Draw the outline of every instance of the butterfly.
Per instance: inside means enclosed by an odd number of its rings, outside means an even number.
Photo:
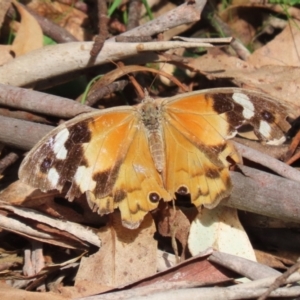
[[[119,208],[124,226],[132,229],[137,228],[147,213],[156,208],[161,200],[170,201],[178,195],[189,195],[192,203],[199,208],[203,206],[213,208],[224,198],[230,195],[232,186],[229,173],[230,162],[238,163],[240,158],[232,143],[228,139],[235,136],[239,127],[246,123],[251,124],[257,137],[270,144],[279,144],[285,141],[284,132],[289,129],[285,107],[263,94],[249,90],[236,88],[218,88],[191,92],[155,100],[148,96],[137,106],[121,106],[80,115],[56,128],[35,145],[22,162],[19,171],[19,176],[22,181],[45,192],[54,189],[61,190],[69,183],[67,197],[71,201],[85,193],[90,207],[101,215],[110,213]]]

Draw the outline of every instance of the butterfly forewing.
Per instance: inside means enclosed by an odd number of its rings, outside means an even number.
[[[44,191],[55,189],[61,190],[67,181],[73,183],[69,192],[70,200],[88,190],[96,193],[102,196],[109,193],[116,179],[116,175],[126,154],[134,132],[138,130],[137,125],[136,111],[129,107],[114,111],[114,109],[103,112],[99,112],[86,114],[73,119],[63,124],[52,131],[33,148],[23,161],[19,171],[19,177],[25,182]]]

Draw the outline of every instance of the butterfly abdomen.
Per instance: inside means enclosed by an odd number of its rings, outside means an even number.
[[[150,152],[154,162],[157,171],[161,173],[164,170],[165,166],[165,157],[163,140],[162,133],[161,129],[154,130],[150,130],[146,129],[147,131],[147,135],[149,147]]]
[[[165,168],[165,150],[163,138],[162,128],[161,121],[162,117],[161,112],[161,108],[152,98],[148,97],[141,105],[140,110],[141,115],[141,119],[145,129],[148,141],[149,149],[157,171],[161,173]]]

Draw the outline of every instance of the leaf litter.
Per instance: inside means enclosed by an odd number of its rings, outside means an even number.
[[[149,213],[139,228],[133,231],[122,227],[118,212],[102,218],[90,211],[84,199],[78,199],[71,204],[64,200],[64,194],[53,192],[46,194],[24,186],[11,178],[17,171],[9,166],[1,180],[2,186],[0,210],[1,246],[0,274],[3,280],[0,289],[1,299],[15,298],[72,299],[106,292],[102,299],[122,299],[158,295],[172,296],[172,291],[180,289],[188,297],[193,291],[193,287],[218,285],[225,288],[198,288],[207,299],[216,293],[227,293],[227,299],[245,298],[262,295],[278,275],[296,262],[300,249],[285,240],[287,236],[294,241],[298,239],[300,214],[296,211],[292,222],[288,222],[286,215],[280,223],[273,220],[281,220],[280,211],[276,219],[264,216],[264,209],[253,214],[222,206],[213,211],[202,211],[197,217],[194,208],[174,207],[160,208],[152,217]],[[243,53],[226,46],[203,49],[178,51],[174,50],[157,54],[154,59],[140,54],[141,64],[150,63],[155,67],[172,66],[164,70],[185,85],[181,88],[210,88],[220,86],[233,86],[246,87],[267,93],[288,107],[294,119],[299,115],[299,60],[298,52],[300,25],[297,18],[300,14],[298,7],[289,7],[285,10],[279,5],[248,5],[248,1],[234,1],[225,8],[219,3],[213,12],[221,17],[219,23],[241,46]],[[93,38],[90,29],[96,18],[89,12],[96,7],[74,1],[74,6],[56,1],[48,2],[35,0],[27,6],[40,15],[48,18],[75,36],[80,41],[88,41]],[[3,65],[23,59],[26,65],[26,54],[45,46],[45,37],[42,33],[43,26],[39,25],[25,8],[15,2],[15,6],[21,17],[19,24],[12,20],[0,23],[3,29],[16,31],[13,45],[0,45],[1,61]],[[154,79],[146,69],[137,66],[121,55],[112,60],[124,60],[128,64],[109,73],[110,69],[99,71],[106,76],[92,88],[104,88],[128,73],[135,74],[148,87]],[[187,23],[164,34],[166,39],[189,32],[189,36],[208,37],[208,32],[213,35],[217,20],[202,12],[201,17],[207,24],[191,20],[193,26]],[[113,14],[108,23],[108,28],[111,35],[119,36],[118,27],[112,25],[126,8],[124,3]],[[165,83],[156,78],[156,92],[165,95],[176,93],[176,86]],[[97,99],[96,104],[103,107],[121,100],[111,89],[104,99]],[[70,80],[70,77],[59,79],[48,78],[46,86],[54,86]],[[282,288],[282,295],[297,295],[298,289]],[[237,285],[234,280],[244,277],[252,280],[251,285],[245,283]],[[247,160],[243,163],[251,167],[264,170],[268,166],[254,164]],[[166,13],[153,6],[154,20]],[[248,293],[250,287],[259,287],[258,294]],[[84,75],[90,77],[99,74],[89,70]],[[22,74],[7,74],[7,81]],[[132,89],[128,88],[125,94],[133,98]],[[58,118],[54,119],[52,112],[51,123],[58,124]],[[270,180],[268,188],[275,188],[274,181]],[[34,87],[39,87],[41,83],[37,79]],[[7,148],[0,153],[2,157],[6,154]],[[58,53],[58,59],[66,54]],[[177,7],[168,7],[170,12]],[[201,0],[195,3],[201,7]],[[270,278],[262,283],[262,278]],[[14,56],[8,55],[13,50]],[[77,96],[81,99],[82,91]]]

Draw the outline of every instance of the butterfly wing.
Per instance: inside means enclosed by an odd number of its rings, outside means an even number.
[[[162,187],[162,179],[156,171],[148,148],[147,141],[136,110],[130,107],[123,107],[115,109],[111,109],[100,112],[91,113],[77,117],[61,125],[52,131],[34,147],[24,159],[19,171],[19,177],[24,182],[43,191],[57,189],[61,191],[67,182],[71,183],[67,196],[71,200],[87,191],[89,201],[92,206],[96,205],[97,211],[101,214],[112,212],[116,206],[120,208],[124,225],[131,228],[137,227],[147,212],[157,206],[160,198],[170,197]]]
[[[97,192],[88,194],[89,201],[97,205],[100,214],[111,212],[114,208],[119,207],[122,219],[122,223],[126,228],[134,229],[138,227],[143,219],[147,212],[156,209],[160,200],[170,201],[172,198],[168,192],[164,188],[161,176],[156,169],[151,155],[144,127],[141,127],[140,130],[136,131],[134,136],[127,151],[126,157],[120,167],[117,178],[113,186],[110,194],[105,197],[97,197]]]
[[[277,104],[271,101],[264,105],[259,102],[262,97],[261,94],[254,93],[240,89],[221,89],[207,90],[186,94],[184,98],[178,96],[162,100],[166,154],[166,168],[164,177],[166,188],[173,196],[175,193],[190,194],[192,202],[198,207],[203,204],[207,207],[215,207],[221,199],[229,195],[231,190],[231,184],[228,167],[230,159],[235,162],[239,162],[239,157],[233,146],[227,140],[235,135],[238,127],[247,122],[251,124],[258,136],[262,139],[276,143],[285,140],[282,130],[286,130],[289,126],[283,117],[275,114],[279,111]]]
[[[111,189],[111,185],[114,183],[121,161],[123,161],[131,140],[130,140],[135,131],[133,127],[135,123],[134,112],[130,109],[120,109],[117,113],[113,110],[106,113],[98,112],[81,115],[59,126],[43,138],[29,153],[22,162],[19,172],[19,177],[26,183],[43,191],[47,191],[53,189],[57,189],[61,191],[67,182],[72,182],[72,187],[69,195],[71,199],[80,195],[84,190],[94,190],[95,182],[93,175],[97,169],[107,175],[103,187],[103,194],[107,194]],[[125,142],[119,143],[120,139]],[[122,138],[126,135],[127,139]]]
[[[172,126],[165,126],[166,140],[166,167],[165,180],[166,188],[173,196],[176,193],[184,195],[189,194],[192,202],[196,207],[200,207],[203,203],[207,207],[213,207],[217,205],[219,201],[229,195],[232,189],[228,168],[229,164],[226,159],[228,155],[238,163],[239,157],[230,144],[220,143],[220,148],[215,147],[210,150],[206,147],[201,149],[189,140],[176,128]]]

